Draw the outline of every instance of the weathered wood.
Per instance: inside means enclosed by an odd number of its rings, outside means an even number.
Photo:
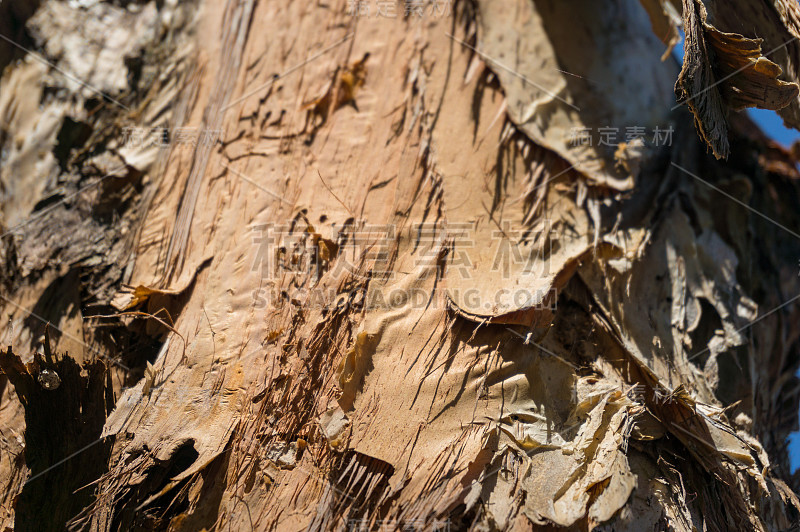
[[[791,125],[797,107],[796,42],[771,55],[769,44],[797,33],[794,6],[736,0],[742,12],[755,12],[752,28],[737,27],[716,2],[511,0],[414,3],[371,3],[372,16],[348,14],[351,3],[230,0],[223,2],[44,2],[27,16],[25,36],[37,55],[20,53],[0,75],[0,250],[4,354],[0,354],[2,525],[19,529],[266,529],[283,530],[450,529],[784,530],[800,519],[784,440],[797,426],[800,354],[797,327],[800,179],[795,154],[770,142],[737,110],[753,105],[780,110]],[[682,15],[688,59],[682,67],[669,55]],[[39,355],[48,321],[56,359]]]

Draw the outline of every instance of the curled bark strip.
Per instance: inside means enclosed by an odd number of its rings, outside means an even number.
[[[695,118],[695,124],[699,134],[717,159],[726,158],[730,152],[728,137],[728,108],[739,111],[747,107],[758,107],[763,109],[780,110],[792,103],[798,96],[798,85],[778,79],[783,72],[780,66],[762,55],[762,39],[749,39],[740,34],[723,32],[706,22],[707,14],[705,6],[697,0],[683,0],[684,27],[686,36],[684,63],[675,87],[676,95],[680,103],[686,103]]]

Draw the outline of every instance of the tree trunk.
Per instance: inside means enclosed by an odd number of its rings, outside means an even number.
[[[1,0],[0,99],[0,247],[4,352],[0,353],[2,525],[15,530],[115,529],[394,530],[528,529],[623,530],[787,530],[800,522],[797,478],[790,476],[785,437],[797,427],[800,192],[796,155],[767,140],[740,110],[755,106],[779,111],[788,126],[799,127],[800,7],[789,0],[573,0],[421,2],[91,1],[29,3]],[[683,66],[670,53],[681,24],[686,36]]]

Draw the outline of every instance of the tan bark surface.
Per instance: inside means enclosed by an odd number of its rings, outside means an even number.
[[[737,1],[740,12],[758,11],[745,32],[717,2],[507,0],[418,3],[421,16],[400,2],[381,15],[352,16],[349,3],[230,0],[223,2],[50,2],[27,12],[24,35],[0,50],[9,61],[0,78],[0,246],[3,323],[0,384],[2,525],[13,529],[334,530],[420,529],[786,530],[800,521],[800,501],[792,490],[785,439],[797,427],[799,192],[795,156],[764,138],[739,110],[749,105],[779,110],[791,126],[798,104],[796,42],[769,53],[798,30],[795,3]],[[681,22],[688,38],[683,68],[669,54]],[[617,130],[615,142],[603,142],[609,127]],[[576,131],[586,131],[591,142],[576,142]]]

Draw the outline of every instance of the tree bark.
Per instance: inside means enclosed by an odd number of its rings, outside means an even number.
[[[778,111],[790,127],[799,126],[800,7],[784,0],[629,0],[307,3],[278,0],[26,3],[2,0],[0,11],[14,14],[0,45],[0,231],[0,303],[4,318],[0,364],[2,526],[16,530],[117,529],[372,530],[381,529],[788,530],[800,523],[797,478],[790,475],[785,438],[797,427],[800,192],[796,154],[770,141],[739,111],[755,106]],[[686,36],[683,65],[670,54],[682,26]]]

